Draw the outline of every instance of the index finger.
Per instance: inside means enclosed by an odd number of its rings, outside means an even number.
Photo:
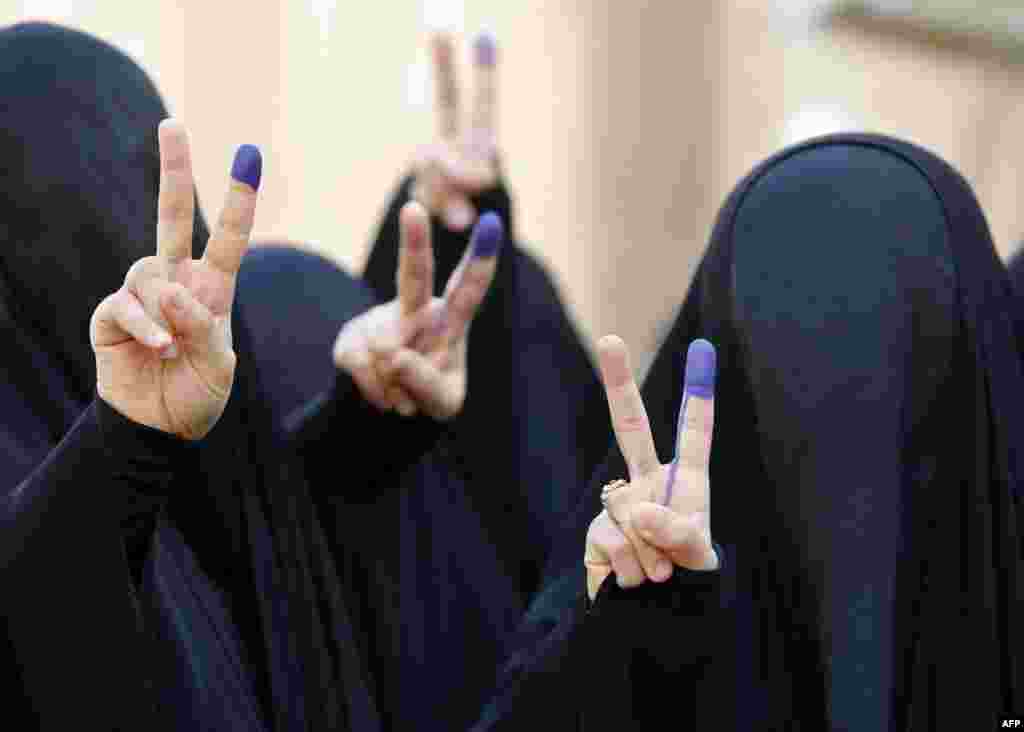
[[[703,339],[692,341],[688,349],[684,380],[683,396],[677,421],[676,454],[677,462],[689,469],[707,473],[709,466],[714,419],[714,394],[716,378],[716,351],[711,343]]]
[[[429,217],[423,206],[415,201],[410,201],[403,206],[399,216],[400,230],[399,260],[396,276],[397,291],[402,314],[410,314],[424,307],[430,300],[433,294],[434,260],[431,244]]]
[[[194,216],[194,185],[187,132],[181,123],[173,119],[164,119],[158,127],[160,166],[157,221],[157,254],[172,262],[177,262],[192,256],[193,220]]]
[[[499,216],[493,212],[487,212],[480,217],[474,229],[469,247],[462,261],[450,277],[445,293],[445,340],[448,344],[459,341],[487,293],[496,272],[498,255],[505,238],[504,227]]]
[[[643,400],[633,376],[628,348],[619,336],[607,335],[598,342],[598,358],[616,439],[627,465],[630,477],[634,480],[659,468],[660,464]]]
[[[233,277],[237,274],[251,236],[262,169],[262,157],[258,148],[251,145],[241,145],[236,153],[232,168],[229,189],[215,229],[205,250],[203,261],[220,271]]]
[[[448,139],[456,137],[458,129],[458,89],[455,71],[453,43],[449,34],[441,32],[435,36],[432,43],[432,54],[434,65],[440,132],[443,138]]]

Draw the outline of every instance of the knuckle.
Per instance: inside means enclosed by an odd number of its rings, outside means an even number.
[[[709,400],[701,398],[695,398],[691,397],[688,401],[685,412],[683,422],[687,430],[704,434],[710,435],[713,427],[713,406]]]
[[[642,432],[649,429],[649,420],[645,414],[630,414],[619,414],[615,419],[615,426],[619,431],[628,433],[635,432]]]
[[[141,283],[157,274],[156,269],[157,264],[154,257],[146,257],[133,263],[126,273],[124,283],[129,289],[136,289]]]
[[[610,536],[605,542],[605,550],[610,558],[615,562],[626,562],[633,557],[633,551],[631,546],[625,538],[621,538],[617,536]]]
[[[158,206],[158,217],[166,220],[185,221],[191,222],[193,217],[193,205],[190,199],[185,197],[179,192],[174,192],[177,194],[165,197],[161,196]]]

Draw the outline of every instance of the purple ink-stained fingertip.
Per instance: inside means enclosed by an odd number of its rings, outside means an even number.
[[[485,66],[492,66],[496,65],[497,57],[497,45],[495,37],[490,33],[485,31],[478,34],[474,43],[474,51],[477,64]]]
[[[684,392],[703,398],[713,398],[716,380],[716,352],[714,346],[705,339],[697,339],[690,344],[687,355],[684,386]]]
[[[246,144],[240,146],[236,153],[230,175],[236,180],[251,186],[254,190],[258,190],[260,185],[262,169],[262,155],[256,146]]]
[[[504,238],[504,228],[499,216],[493,212],[487,212],[480,217],[473,231],[472,239],[473,257],[484,258],[496,256],[503,244]]]

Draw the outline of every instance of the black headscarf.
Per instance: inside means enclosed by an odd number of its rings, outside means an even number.
[[[687,344],[699,336],[717,345],[719,367],[711,474],[713,535],[726,551],[723,606],[712,619],[711,662],[690,678],[660,677],[649,669],[633,673],[630,688],[604,703],[584,699],[589,721],[616,717],[607,706],[624,703],[641,717],[670,703],[679,720],[700,729],[871,729],[907,732],[994,728],[997,717],[1024,709],[1024,642],[1018,620],[1024,611],[1020,458],[1022,365],[1015,346],[1012,291],[975,198],[962,177],[937,157],[910,144],[872,135],[839,135],[807,142],[772,157],[739,183],[718,216],[711,242],[672,332],[653,363],[642,390],[661,460],[672,457]],[[583,590],[581,559],[586,527],[599,510],[598,486],[626,471],[617,449],[593,477],[591,492],[530,615],[535,637],[506,670],[503,696],[491,715],[513,719],[526,708],[531,670],[557,634],[550,630]],[[680,620],[669,618],[658,632],[685,633]]]
[[[108,699],[115,708],[132,690],[108,686],[98,671],[111,649],[136,649],[111,678],[133,684],[136,677],[157,681],[163,720],[222,729],[263,729],[286,730],[312,729],[373,730],[378,727],[334,568],[303,472],[266,406],[243,311],[236,305],[232,321],[238,365],[232,394],[223,418],[196,450],[192,477],[172,493],[142,549],[143,567],[134,592],[124,554],[96,552],[97,564],[89,568],[92,591],[73,599],[73,614],[43,630],[67,650],[52,686],[24,691],[42,719],[70,711],[62,705],[71,698]],[[85,34],[45,24],[23,24],[0,31],[0,79],[4,86],[0,152],[6,162],[0,173],[0,285],[0,325],[6,368],[5,403],[20,399],[25,420],[5,414],[4,439],[18,445],[24,457],[14,465],[19,471],[50,452],[92,397],[95,375],[87,322],[103,296],[118,289],[131,263],[154,252],[159,164],[156,129],[166,110],[151,82],[132,60],[112,47]],[[87,513],[67,522],[66,546],[53,546],[52,567],[60,570],[60,554],[110,539],[91,535]],[[60,578],[49,576],[53,587],[25,593],[9,611],[39,602],[41,619],[61,600]],[[194,253],[199,256],[208,231],[197,211]],[[49,526],[60,522],[52,507],[44,518]],[[17,555],[17,547],[5,547],[5,561]]]
[[[375,305],[376,299],[370,288],[327,259],[315,253],[286,244],[263,244],[251,249],[245,257],[239,275],[237,300],[249,319],[255,359],[266,388],[266,396],[277,421],[284,422],[298,409],[331,386],[336,374],[332,353],[335,340],[345,322]]]

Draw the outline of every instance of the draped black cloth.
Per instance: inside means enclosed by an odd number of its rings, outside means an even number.
[[[1019,399],[1024,381],[1015,335],[1013,293],[978,204],[963,177],[931,153],[904,142],[874,135],[836,135],[794,146],[767,160],[740,182],[719,213],[707,251],[670,335],[657,357],[642,388],[661,460],[671,459],[687,344],[701,336],[717,345],[719,368],[711,475],[713,536],[725,547],[725,570],[703,576],[678,570],[671,584],[624,591],[606,582],[592,609],[586,610],[581,560],[587,524],[599,512],[598,486],[626,471],[617,449],[596,473],[576,522],[553,559],[547,581],[521,629],[519,646],[503,670],[500,693],[484,714],[477,729],[569,728],[612,729],[670,721],[691,729],[892,730],[907,732],[995,728],[998,716],[1024,710],[1024,641],[1018,620],[1024,613]]]
[[[387,729],[467,729],[495,687],[496,671],[508,653],[513,633],[535,591],[555,538],[579,501],[586,478],[607,451],[611,427],[598,376],[549,276],[540,263],[515,243],[508,192],[501,187],[474,201],[479,211],[497,211],[510,233],[500,257],[494,282],[473,323],[469,340],[469,381],[466,405],[437,450],[400,478],[391,494],[380,494],[362,507],[366,517],[362,525],[393,532],[395,554],[358,555],[361,542],[350,543],[357,557],[341,546],[342,565],[360,568],[363,578],[354,592],[361,617],[370,616],[368,650],[378,682],[378,698]],[[405,181],[388,207],[363,276],[382,300],[394,297],[399,243],[398,212],[409,197],[410,181]],[[432,227],[437,293],[442,289],[468,244],[468,235],[451,232],[434,219]],[[349,505],[337,515],[350,515],[357,508]],[[338,532],[354,530],[348,521]]]
[[[0,511],[0,670],[4,683],[5,715],[22,718],[25,729],[377,730],[378,720],[338,573],[316,506],[320,497],[355,485],[364,491],[426,452],[439,433],[432,421],[385,418],[360,399],[352,381],[338,374],[289,434],[277,426],[256,359],[244,309],[236,303],[232,322],[238,363],[231,399],[220,422],[202,442],[192,445],[133,423],[93,397],[95,374],[88,334],[89,317],[102,297],[118,288],[131,262],[154,252],[158,171],[156,128],[167,112],[149,79],[126,55],[85,34],[45,24],[22,24],[0,31],[0,78],[5,88],[0,136],[0,333],[4,375],[0,384],[2,464],[5,483]],[[195,255],[208,231],[197,212]],[[342,471],[352,483],[336,481]]]
[[[583,483],[604,457],[609,444],[610,422],[598,374],[549,273],[541,263],[517,242],[511,198],[503,185],[478,196],[473,202],[478,211],[495,211],[504,222],[507,234],[494,282],[473,323],[468,352],[469,380],[467,403],[460,417],[466,462],[461,471],[472,485],[473,502],[513,574],[517,574],[526,597],[535,591],[541,570],[565,516],[577,505]],[[410,198],[411,178],[403,182],[388,207],[368,259],[363,278],[384,302],[394,297],[399,243],[399,210]],[[453,232],[432,216],[436,295],[440,294],[468,244],[468,233]]]

